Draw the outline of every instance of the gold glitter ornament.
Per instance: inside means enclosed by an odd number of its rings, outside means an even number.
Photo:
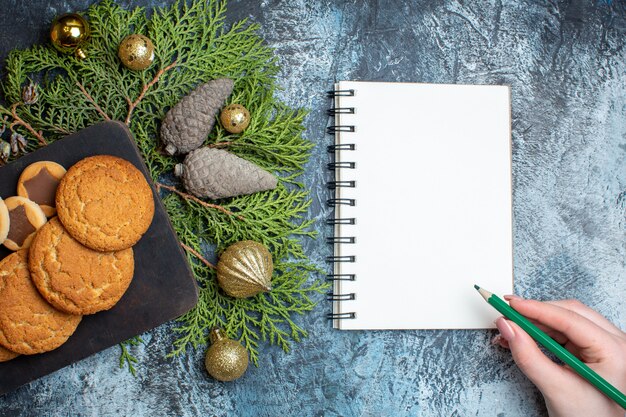
[[[250,113],[245,107],[239,104],[230,104],[223,109],[220,114],[220,120],[224,128],[231,133],[240,133],[246,129],[250,122]]]
[[[155,50],[154,45],[148,37],[140,34],[131,34],[122,40],[118,48],[118,56],[125,67],[136,71],[145,70],[153,63],[155,56]]]
[[[52,45],[61,52],[66,53],[74,53],[80,59],[87,58],[81,47],[90,36],[90,28],[88,23],[83,17],[78,14],[71,13],[62,15],[56,18],[52,23],[50,31],[50,37]]]
[[[271,279],[273,272],[273,266],[272,257],[269,251],[263,244],[253,241],[248,240],[235,243],[228,247],[220,257],[217,266],[217,277],[220,287],[229,295],[236,298],[245,298],[253,296],[265,291],[271,291]]]
[[[249,363],[248,352],[239,342],[228,338],[224,331],[218,328],[214,328],[210,334],[211,345],[208,350],[205,359],[205,366],[210,376],[220,381],[226,382],[235,380],[241,377],[246,371]]]

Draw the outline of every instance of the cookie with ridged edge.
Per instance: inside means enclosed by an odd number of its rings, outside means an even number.
[[[30,199],[39,205],[46,216],[50,217],[56,214],[55,202],[56,190],[60,181],[67,171],[63,166],[55,162],[49,161],[38,161],[27,166],[22,172],[18,180],[17,189],[17,195],[23,197]]]
[[[13,359],[19,355],[18,353],[11,351],[1,346],[0,347],[0,362],[5,362]]]
[[[43,299],[37,290],[31,279],[28,268],[28,250],[22,250],[12,254],[0,261],[0,345],[14,352],[27,355],[41,353],[53,350],[62,345],[73,334],[81,320],[83,316],[68,314],[57,310]]]
[[[71,314],[87,315],[112,308],[124,294],[132,281],[134,270],[133,248],[110,252],[102,252],[89,249],[70,236],[56,216],[39,230],[30,248],[29,257],[29,268],[33,282],[44,299],[58,309]]]
[[[150,226],[154,213],[154,203],[152,190],[141,172],[127,160],[108,155],[98,155],[83,159],[70,168],[59,184],[56,196],[57,211],[59,219],[68,232],[78,241],[89,248],[100,251],[115,251],[129,248],[137,242]]]
[[[2,244],[6,239],[8,235],[10,224],[9,212],[7,207],[2,198],[0,198],[0,244]]]
[[[28,248],[32,241],[37,230],[47,222],[47,218],[38,204],[26,198],[18,196],[8,197],[4,202],[8,210],[9,218],[9,229],[7,237],[3,243],[8,249],[15,251]]]

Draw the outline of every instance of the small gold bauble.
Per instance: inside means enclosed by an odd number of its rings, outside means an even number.
[[[250,122],[250,113],[245,107],[239,104],[230,104],[223,109],[220,114],[220,120],[224,128],[231,133],[240,133],[247,128]]]
[[[118,56],[123,64],[123,65],[132,70],[145,70],[153,63],[155,56],[155,49],[151,40],[146,36],[139,34],[131,34],[122,40],[118,48]]]
[[[220,257],[217,266],[217,277],[220,287],[229,295],[236,298],[245,298],[253,296],[265,291],[271,291],[271,280],[273,272],[273,266],[272,257],[268,249],[260,243],[248,240],[238,242],[228,247]]]
[[[205,359],[205,366],[209,374],[214,378],[220,381],[232,381],[241,377],[247,369],[249,361],[247,350],[238,342],[228,338],[222,329],[216,328],[211,331],[210,336],[211,345],[208,350]]]
[[[81,16],[77,14],[70,13],[59,16],[52,23],[50,31],[50,38],[53,46],[58,50],[64,53],[74,53],[78,58],[82,59],[87,57],[81,47],[90,36],[90,30],[88,22]]]

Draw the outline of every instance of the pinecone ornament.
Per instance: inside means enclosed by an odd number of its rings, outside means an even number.
[[[206,147],[202,147],[189,153],[182,164],[175,165],[175,175],[182,178],[185,189],[199,198],[207,197],[211,199],[218,199],[255,193],[276,188],[277,184],[276,177],[252,163],[223,150]]]
[[[210,81],[199,86],[168,111],[161,126],[161,137],[165,147],[165,151],[170,155],[187,153],[200,147],[214,126],[217,114],[232,91],[234,83],[231,79],[223,78]]]

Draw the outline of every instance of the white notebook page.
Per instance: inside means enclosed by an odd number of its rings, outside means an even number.
[[[335,293],[355,295],[355,300],[335,302],[333,312],[338,313],[356,312],[355,319],[333,321],[335,326],[342,329],[461,329],[494,327],[493,321],[498,315],[472,287],[475,283],[498,295],[513,293],[510,89],[505,86],[450,85],[374,82],[339,82],[335,87],[339,90],[354,89],[355,97],[336,97],[335,107],[355,107],[355,114],[341,114],[336,121],[340,125],[354,126],[356,131],[337,133],[335,143],[356,143],[355,151],[341,151],[336,155],[337,161],[354,161],[357,168],[336,170],[336,180],[356,181],[356,188],[339,188],[337,197],[355,199],[355,206],[337,206],[336,217],[356,219],[356,225],[336,226],[335,234],[356,237],[356,243],[336,245],[335,255],[355,255],[356,263],[338,263],[334,273],[355,274],[357,280],[336,282]]]

